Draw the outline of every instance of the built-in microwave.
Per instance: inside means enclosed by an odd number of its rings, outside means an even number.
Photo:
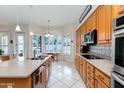
[[[96,29],[91,29],[93,30],[89,32],[84,35],[84,42],[87,44],[96,44],[97,38],[97,34]]]
[[[124,28],[124,14],[123,14],[119,16],[113,20],[113,27],[114,31],[118,30],[119,29]]]

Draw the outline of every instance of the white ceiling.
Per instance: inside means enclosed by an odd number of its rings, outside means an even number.
[[[87,5],[63,5],[65,6],[59,5],[35,5],[31,6],[27,5],[28,6],[24,5],[0,5],[0,24],[4,25],[7,24],[15,24],[17,23],[17,19],[18,19],[20,24],[34,24],[40,26],[48,26],[48,18],[50,21],[50,26],[63,26],[77,22],[80,16],[84,10],[86,6]]]

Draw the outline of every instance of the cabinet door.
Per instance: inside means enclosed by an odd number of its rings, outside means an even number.
[[[96,16],[96,12],[95,12],[91,15],[91,19],[89,20],[91,20],[91,24],[90,29],[91,30],[95,28],[96,28],[96,19],[97,21]]]
[[[80,74],[83,79],[83,61],[80,57]]]
[[[76,30],[76,52],[79,53],[80,53],[80,28],[77,32]]]
[[[112,6],[111,5],[107,5],[105,6],[106,10],[106,14],[105,12],[106,18],[106,31],[105,29],[106,33],[106,39],[108,42],[109,43],[110,42],[111,44],[112,34]]]
[[[76,56],[76,61],[75,65],[76,63],[76,68],[79,73],[80,69],[80,61],[79,56]]]
[[[76,53],[78,53],[78,43],[79,45],[78,40],[78,31],[76,31]]]
[[[96,19],[97,21],[96,16],[96,12],[95,12],[88,18],[87,23],[87,32],[89,32],[94,28],[96,28]]]
[[[106,32],[106,20],[105,22],[106,18],[105,19],[106,15],[106,10],[104,6],[100,6],[99,8],[98,6],[97,15],[97,25],[98,31],[97,29],[98,35],[98,43],[106,41],[106,37],[105,34],[106,36],[105,30]]]
[[[107,88],[109,87],[105,85],[99,78],[95,77],[95,88]]]
[[[80,40],[81,38],[81,44],[85,43],[84,42],[84,35],[86,32],[86,23],[84,23],[81,27],[81,35]]]
[[[86,84],[87,81],[87,63],[84,59],[83,64],[83,79]]]

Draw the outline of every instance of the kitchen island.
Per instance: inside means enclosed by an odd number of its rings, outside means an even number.
[[[34,86],[34,82],[35,84],[34,80],[33,75],[37,69],[38,69],[43,65],[47,63],[45,62],[50,62],[51,64],[51,57],[49,54],[49,56],[41,60],[29,60],[19,59],[15,59],[9,60],[5,62],[0,62],[0,85],[1,89],[3,87],[7,88],[5,87],[21,88],[33,88]],[[47,70],[46,72],[48,72]],[[44,75],[40,75],[42,76]],[[44,78],[42,77],[40,77],[42,78]],[[44,82],[46,82],[45,80]],[[45,78],[45,75],[44,77]]]

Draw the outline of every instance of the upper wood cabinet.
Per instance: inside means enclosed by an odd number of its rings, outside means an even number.
[[[86,23],[84,23],[81,27],[81,35],[80,40],[81,38],[81,44],[85,43],[84,42],[84,35],[86,32]]]
[[[111,42],[112,30],[112,7],[108,5],[104,5],[106,6],[102,5],[98,7],[97,12],[97,43],[107,43]]]
[[[124,5],[112,5],[112,12],[113,18],[115,18],[120,15],[123,14],[124,14]]]
[[[86,32],[90,32],[92,29],[96,28],[96,21],[97,23],[96,19],[97,21],[96,16],[96,12],[94,12],[88,19],[86,23],[87,23],[87,27]]]
[[[80,40],[81,34],[80,35],[80,30],[79,28],[76,32],[76,53],[80,53],[80,43],[81,41],[80,42],[81,38]]]

